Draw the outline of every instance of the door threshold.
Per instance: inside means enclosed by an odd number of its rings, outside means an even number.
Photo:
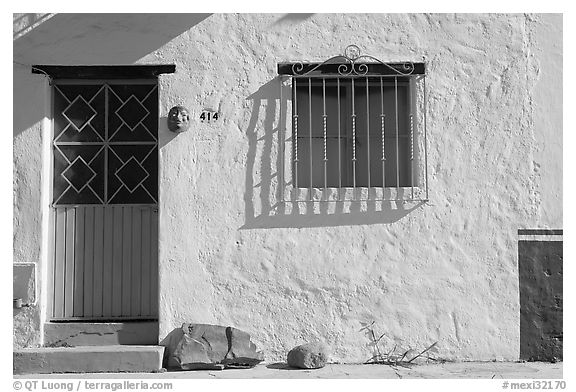
[[[48,322],[44,324],[44,346],[49,347],[97,346],[120,345],[157,345],[159,337],[159,324],[157,320],[150,321],[140,320],[107,321],[99,320],[95,322],[83,320],[82,321]]]

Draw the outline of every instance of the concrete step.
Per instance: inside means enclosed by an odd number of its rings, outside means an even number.
[[[13,354],[13,374],[75,373],[96,372],[153,372],[161,369],[164,350],[163,346],[135,346],[114,345],[110,346],[49,347],[30,348],[15,350]]]
[[[127,322],[49,322],[44,325],[44,346],[51,347],[90,346],[123,345],[157,345],[159,332],[157,321],[131,321]]]

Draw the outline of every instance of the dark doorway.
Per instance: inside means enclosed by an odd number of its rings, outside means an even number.
[[[561,361],[563,357],[563,253],[562,230],[519,230],[518,254],[519,271],[520,309],[520,359],[530,361]]]

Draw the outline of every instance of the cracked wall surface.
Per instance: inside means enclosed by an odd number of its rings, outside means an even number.
[[[440,14],[319,14],[291,15],[215,14],[187,24],[185,15],[157,17],[104,16],[73,20],[70,38],[61,27],[53,40],[49,29],[59,21],[58,14],[37,28],[45,34],[23,37],[15,53],[23,62],[75,64],[176,63],[176,73],[160,77],[160,283],[160,339],[184,322],[230,325],[249,332],[269,361],[282,360],[292,346],[320,337],[331,347],[333,360],[351,362],[367,360],[371,355],[368,338],[359,331],[364,322],[376,321],[380,333],[386,333],[388,345],[419,348],[438,341],[440,357],[464,360],[519,359],[519,312],[516,231],[523,227],[562,227],[562,19],[560,15]],[[426,61],[428,65],[428,163],[430,202],[415,208],[379,207],[358,203],[344,209],[306,205],[286,209],[274,204],[278,171],[277,130],[280,124],[290,130],[290,122],[280,123],[276,64],[288,60],[321,61],[340,53],[351,42],[384,61]],[[15,184],[15,262],[23,255],[22,245],[34,254],[38,241],[32,219],[39,215],[39,162],[30,165],[27,158],[39,153],[40,143],[25,146],[26,137],[35,142],[39,133],[32,124],[23,124],[22,142],[14,138]],[[167,131],[166,114],[176,103],[189,107],[192,118],[189,132],[177,135]],[[220,112],[218,122],[201,123],[198,116],[204,108]],[[14,82],[35,84],[32,76],[21,73]],[[23,186],[19,172],[30,171]]]

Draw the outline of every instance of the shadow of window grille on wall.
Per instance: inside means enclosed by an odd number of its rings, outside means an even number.
[[[53,205],[80,205],[137,204],[157,204],[158,196],[157,169],[158,157],[158,92],[156,83],[111,81],[103,82],[76,82],[63,80],[56,82],[53,92],[54,134],[53,146],[54,152]]]
[[[385,63],[372,56],[361,54],[357,46],[349,45],[343,55],[333,57],[321,63],[288,62],[277,64],[281,87],[291,85],[291,105],[286,108],[286,123],[292,125],[280,130],[281,152],[280,182],[283,186],[280,193],[281,201],[333,201],[356,200],[428,201],[427,165],[425,64],[408,62],[398,63]]]

